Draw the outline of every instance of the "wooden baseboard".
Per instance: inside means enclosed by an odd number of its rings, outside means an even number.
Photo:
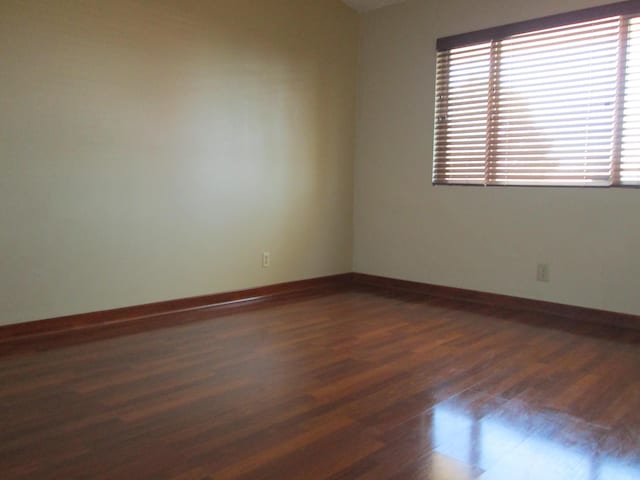
[[[0,326],[0,342],[20,338],[47,335],[68,331],[140,320],[159,315],[228,305],[233,303],[265,300],[346,287],[351,285],[352,274],[348,273],[297,281],[289,282],[242,290],[171,300],[94,312],[66,316],[22,323]]]
[[[573,320],[590,322],[611,326],[640,329],[640,316],[497,294],[436,285],[359,273],[342,274],[284,283],[236,291],[165,301],[95,312],[85,313],[10,325],[0,326],[0,342],[21,338],[41,336],[95,327],[135,321],[172,313],[226,306],[241,302],[263,301],[277,298],[282,299],[302,294],[351,288],[359,285],[378,288],[389,291],[400,291],[481,304],[545,313]]]
[[[618,327],[640,329],[640,316],[543,301],[511,296],[430,284],[359,273],[353,273],[353,284],[377,287],[385,290],[411,292],[431,296],[500,307],[504,307],[537,312],[554,315],[572,320],[589,322]]]

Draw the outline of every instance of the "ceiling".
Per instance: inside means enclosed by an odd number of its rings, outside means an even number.
[[[379,8],[388,5],[395,3],[399,3],[406,0],[343,0],[346,4],[355,9],[362,12]]]

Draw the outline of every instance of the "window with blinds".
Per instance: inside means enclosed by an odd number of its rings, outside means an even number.
[[[620,3],[438,40],[433,184],[581,186],[628,186],[640,184],[640,1]]]

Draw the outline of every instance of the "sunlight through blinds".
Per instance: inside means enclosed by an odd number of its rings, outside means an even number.
[[[605,18],[513,35],[497,40],[438,51],[437,68],[433,184],[598,186],[640,184],[640,18],[625,16],[610,16]]]

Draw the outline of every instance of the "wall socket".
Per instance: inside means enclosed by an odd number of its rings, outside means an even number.
[[[270,252],[263,252],[262,259],[262,264],[263,268],[268,268],[270,265],[271,261],[271,257]]]
[[[548,264],[538,264],[537,267],[536,280],[539,282],[550,282],[550,269]]]

